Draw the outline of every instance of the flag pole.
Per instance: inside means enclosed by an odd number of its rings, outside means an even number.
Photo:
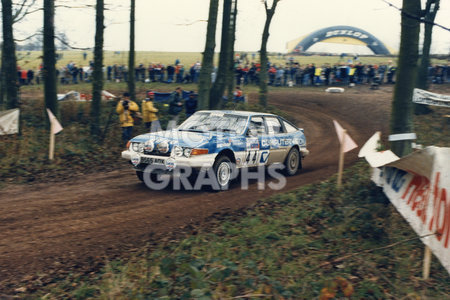
[[[49,160],[53,160],[54,158],[54,152],[55,142],[54,125],[52,121],[51,120],[50,133],[50,137],[49,154]]]
[[[347,132],[344,128],[342,136],[342,140],[340,144],[339,162],[338,173],[337,185],[338,189],[340,189],[342,185],[342,177],[344,161],[344,149],[346,133]]]
[[[425,246],[424,258],[423,265],[423,280],[428,280],[429,278],[430,269],[431,259],[431,250],[426,244]]]

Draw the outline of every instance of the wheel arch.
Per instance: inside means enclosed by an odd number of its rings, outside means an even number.
[[[231,149],[222,149],[217,155],[215,159],[216,160],[223,155],[227,156],[230,160],[231,162],[235,164],[236,163],[236,159],[234,153]]]

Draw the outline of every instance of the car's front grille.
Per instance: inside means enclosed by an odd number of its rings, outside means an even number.
[[[144,150],[144,154],[149,155],[163,156],[166,157],[170,156],[170,152],[164,153],[162,153],[156,150],[152,151],[151,152],[147,151]]]

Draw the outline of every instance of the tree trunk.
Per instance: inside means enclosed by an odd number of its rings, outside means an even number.
[[[234,72],[235,70],[234,59],[235,53],[234,49],[235,43],[235,36],[237,17],[237,8],[238,0],[234,0],[234,5],[233,12],[231,16],[230,29],[230,54],[229,52],[230,58],[230,62],[228,70],[226,82],[228,99],[231,100],[233,97],[233,91],[235,80]]]
[[[4,108],[4,98],[5,94],[4,90],[5,86],[4,71],[3,69],[4,65],[4,56],[3,54],[4,52],[2,48],[1,60],[0,73],[0,110],[3,110]],[[3,49],[3,46],[2,47]]]
[[[103,71],[103,53],[104,31],[104,0],[97,0],[96,7],[96,32],[95,36],[94,59],[94,67],[92,76],[93,78],[92,94],[91,113],[91,134],[99,136],[100,132],[100,126],[101,104],[102,93],[104,80]]]
[[[430,63],[430,51],[432,40],[432,33],[433,27],[432,23],[434,22],[437,12],[439,8],[439,0],[427,0],[427,3],[425,13],[424,36],[422,51],[422,56],[420,62],[418,74],[417,87],[424,90],[427,90],[429,86],[428,77],[429,73],[428,70]],[[419,104],[414,104],[414,111],[416,115],[430,113],[431,109],[427,105]],[[435,3],[433,8],[432,3]]]
[[[130,9],[130,42],[129,47],[128,78],[128,87],[130,95],[130,99],[134,101],[136,101],[135,89],[135,0],[131,0]]]
[[[50,109],[56,117],[59,113],[58,111],[57,94],[56,67],[56,58],[54,36],[54,15],[55,9],[54,4],[54,0],[44,0],[44,27],[43,50],[43,70],[44,92],[45,102],[46,108]],[[46,111],[45,114],[47,116]]]
[[[265,107],[267,106],[267,97],[268,89],[267,85],[268,69],[267,44],[269,37],[269,32],[271,21],[275,12],[276,7],[279,1],[280,0],[274,0],[271,8],[269,9],[267,4],[267,0],[264,1],[266,16],[266,20],[263,31],[260,52],[260,64],[261,64],[259,76],[259,104]]]
[[[205,48],[203,55],[201,68],[199,77],[198,94],[198,101],[199,109],[208,109],[209,105],[209,100],[211,85],[212,80],[211,75],[213,69],[214,61],[215,40],[216,34],[217,17],[218,13],[219,0],[210,0],[210,4],[206,37]]]
[[[223,8],[223,12],[221,44],[221,49],[219,59],[219,64],[216,79],[214,83],[210,92],[210,109],[219,109],[222,103],[222,99],[226,86],[226,78],[230,61],[229,60],[229,37],[230,37],[229,33],[231,12],[232,0],[224,0]]]
[[[15,46],[13,34],[13,25],[12,4],[12,0],[2,0],[3,41],[2,58],[2,91],[4,87],[6,98],[6,109],[19,108],[17,76],[17,67],[15,51]]]
[[[421,12],[421,5],[420,0],[403,0],[400,49],[398,63],[398,70],[396,84],[394,90],[394,98],[392,104],[391,125],[390,123],[391,134],[409,133],[413,132],[412,113],[412,101],[413,89],[416,83],[417,75],[418,50],[420,26],[420,21],[410,17],[411,15],[415,16],[419,16]],[[407,155],[412,151],[410,140],[399,141],[391,142],[391,148],[394,153],[400,157]]]

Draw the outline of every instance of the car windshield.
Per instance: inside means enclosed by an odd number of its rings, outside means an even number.
[[[203,113],[197,113],[193,115],[183,122],[178,128],[178,130],[187,131],[196,131],[200,132],[215,131],[229,132],[238,134],[242,134],[244,132],[246,123],[247,121],[247,117],[232,114],[228,114],[220,112],[207,112]]]

